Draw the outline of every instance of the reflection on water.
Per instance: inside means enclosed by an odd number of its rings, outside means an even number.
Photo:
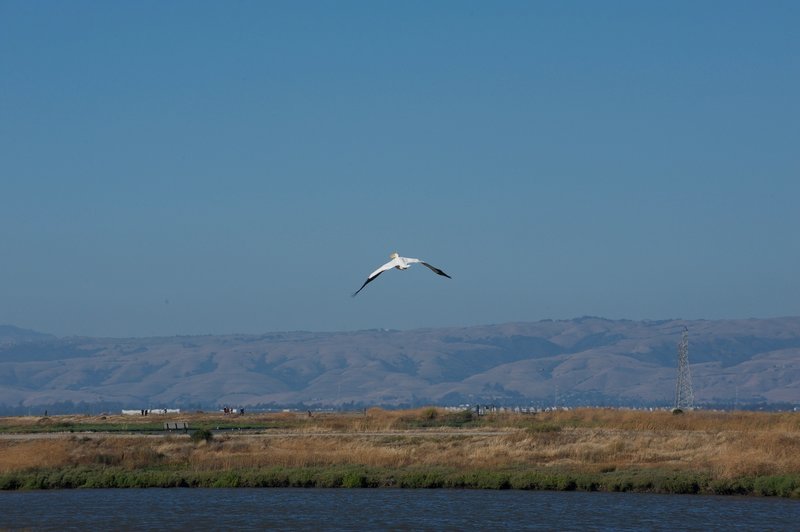
[[[406,529],[421,530],[480,530],[492,528],[542,530],[797,530],[800,525],[800,501],[771,498],[764,498],[565,492],[454,490],[350,489],[119,489],[0,492],[0,528],[48,530],[114,530],[122,529],[151,530],[179,529],[364,530]]]

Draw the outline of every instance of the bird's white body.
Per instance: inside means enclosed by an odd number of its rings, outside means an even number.
[[[400,270],[406,270],[413,264],[418,263],[422,264],[438,274],[450,278],[446,273],[417,258],[400,257],[398,253],[395,252],[390,255],[391,260],[371,273],[359,290],[354,293],[353,296],[357,294],[370,282],[382,273],[393,268]]]
[[[389,269],[394,268],[401,270],[405,270],[409,268],[411,264],[420,262],[420,259],[401,257],[396,253],[393,253],[390,257],[391,261],[383,265],[369,275],[369,279]]]

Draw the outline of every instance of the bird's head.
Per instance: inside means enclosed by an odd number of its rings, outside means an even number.
[[[399,254],[396,252],[394,252],[389,255],[389,256],[391,259],[395,259],[399,257]]]

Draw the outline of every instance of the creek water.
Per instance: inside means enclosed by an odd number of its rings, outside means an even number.
[[[800,501],[774,498],[666,495],[647,494],[486,490],[323,489],[281,488],[248,489],[152,488],[148,489],[86,489],[0,492],[0,529],[53,530],[181,530],[186,529],[295,530],[580,530],[588,531],[647,530],[800,530]]]

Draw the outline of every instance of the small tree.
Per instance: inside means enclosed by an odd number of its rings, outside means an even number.
[[[422,411],[421,416],[423,420],[427,420],[431,421],[436,419],[438,416],[438,410],[434,407],[428,407]]]
[[[190,437],[193,442],[198,443],[202,441],[209,442],[213,439],[213,434],[210,429],[203,428],[196,430],[192,433]]]

